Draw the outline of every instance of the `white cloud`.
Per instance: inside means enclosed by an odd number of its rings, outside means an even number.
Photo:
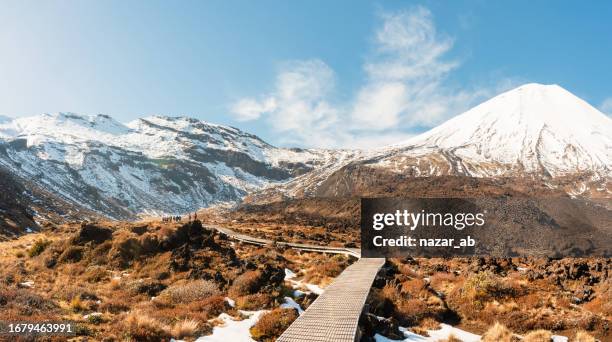
[[[600,110],[605,114],[609,116],[612,116],[612,97],[605,99],[602,103],[600,107]]]
[[[326,101],[335,86],[335,75],[332,69],[320,60],[308,60],[306,61],[296,61],[285,64],[277,77],[276,84],[276,90],[272,97],[277,103],[277,110],[273,111],[270,119],[274,127],[282,132],[293,131],[306,138],[309,136],[308,132],[312,130],[322,130],[334,124],[337,118],[337,109]]]
[[[248,121],[258,119],[260,118],[262,114],[275,110],[276,104],[273,97],[260,102],[252,98],[245,98],[240,100],[232,106],[232,112],[236,114],[237,121]]]
[[[407,95],[406,86],[400,82],[388,82],[384,83],[375,83],[363,88],[359,93],[352,113],[353,125],[357,127],[366,127],[372,130],[383,130],[393,128],[399,124],[400,116],[404,109],[407,101]]]
[[[248,121],[258,119],[265,114],[270,125],[280,134],[280,143],[322,147],[338,145],[336,140],[339,135],[333,136],[329,134],[338,123],[338,109],[329,103],[327,99],[334,89],[335,79],[335,74],[332,69],[323,62],[316,60],[296,61],[286,63],[281,67],[277,77],[274,91],[260,100],[249,98],[238,101],[232,108],[238,120]]]
[[[370,81],[362,89],[353,110],[352,117],[353,121],[367,123],[380,120],[379,125],[371,125],[372,129],[387,129],[399,123],[406,129],[415,126],[430,126],[440,123],[450,115],[457,114],[481,95],[480,91],[475,92],[459,91],[443,86],[442,80],[460,64],[456,61],[443,60],[444,55],[453,47],[453,39],[437,33],[431,12],[423,7],[417,7],[413,10],[383,15],[383,25],[376,33],[377,52],[364,67]]]
[[[383,15],[383,25],[376,33],[377,51],[378,55],[376,60],[366,64],[365,68],[370,77],[377,79],[416,81],[424,79],[435,80],[456,67],[459,63],[442,61],[441,57],[452,48],[453,42],[450,38],[438,35],[430,11],[423,7],[418,7],[411,11],[404,11],[397,13]]]
[[[332,103],[331,99],[335,89],[335,73],[327,64],[318,59],[289,62],[280,68],[273,91],[259,100],[248,98],[239,100],[232,108],[238,120],[254,120],[264,117],[281,138],[281,143],[317,147],[376,147],[405,140],[414,134],[415,127],[431,127],[461,112],[492,93],[486,89],[458,90],[445,85],[446,76],[460,65],[458,61],[444,59],[445,54],[453,48],[453,39],[437,32],[431,12],[423,7],[416,7],[411,10],[381,15],[381,24],[374,34],[372,55],[368,58],[363,67],[366,77],[351,102],[339,104]]]

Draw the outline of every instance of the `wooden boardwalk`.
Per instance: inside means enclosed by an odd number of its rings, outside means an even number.
[[[357,340],[358,323],[372,284],[379,270],[385,263],[385,258],[361,258],[360,250],[351,248],[321,246],[268,240],[241,234],[227,228],[216,226],[207,226],[233,239],[246,243],[261,245],[276,245],[300,250],[326,253],[352,255],[360,259],[343,271],[305,311],[289,327],[277,340],[281,342],[353,342]]]
[[[279,338],[277,342],[295,342],[299,341],[324,342],[354,342],[357,338],[358,322],[371,287],[376,275],[385,262],[385,258],[365,258],[357,261],[341,273],[307,309]]]
[[[306,251],[319,252],[323,253],[351,255],[358,258],[361,257],[360,249],[355,248],[337,247],[322,246],[318,245],[296,243],[277,241],[253,237],[239,233],[228,228],[217,226],[206,226],[207,228],[211,228],[216,230],[220,233],[241,242],[265,246],[266,245],[273,245],[291,248]]]

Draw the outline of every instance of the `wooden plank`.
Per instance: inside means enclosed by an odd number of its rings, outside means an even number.
[[[216,230],[220,233],[225,235],[233,239],[246,243],[258,245],[277,245],[299,250],[335,254],[339,254],[350,255],[359,258],[361,257],[360,249],[352,248],[334,247],[306,244],[287,242],[278,242],[271,240],[253,237],[238,233],[228,228],[217,226],[207,226],[207,228],[211,228]]]
[[[325,290],[289,328],[276,341],[285,342],[309,341],[314,342],[354,342],[357,336],[358,322],[372,284],[379,270],[383,265],[386,259],[374,258],[364,258],[351,265],[331,284]]]
[[[343,271],[307,309],[277,340],[281,342],[353,342],[357,339],[358,323],[372,284],[379,270],[385,263],[385,258],[362,258]],[[277,242],[270,240],[252,237],[238,233],[228,228],[216,226],[208,226],[231,238],[246,243],[261,245],[269,245],[276,244],[290,248],[307,251],[351,255],[360,258],[361,254],[359,249],[352,248],[332,247],[304,244],[285,242]]]

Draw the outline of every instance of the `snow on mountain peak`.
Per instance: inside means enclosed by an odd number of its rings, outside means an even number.
[[[407,153],[435,149],[450,151],[462,159],[477,163],[495,162],[528,172],[544,172],[553,176],[589,170],[610,173],[612,169],[612,120],[584,101],[558,85],[546,85],[530,83],[501,94],[453,118],[439,126],[390,149],[394,150],[399,149]]]
[[[37,179],[41,185],[69,201],[112,217],[128,217],[148,211],[191,211],[214,203],[237,200],[248,192],[285,181],[311,170],[315,167],[335,162],[334,152],[306,150],[297,151],[273,147],[255,136],[232,127],[212,124],[192,118],[182,117],[152,116],[136,120],[124,125],[105,115],[80,115],[72,113],[54,113],[14,119],[0,122],[0,139],[5,140],[0,147],[0,165],[24,179]]]
[[[8,122],[14,120],[11,118],[6,116],[0,115],[0,124]]]
[[[2,122],[0,120],[0,136],[4,136],[13,138],[24,137],[28,139],[28,145],[34,145],[46,141],[65,141],[106,140],[111,139],[108,135],[114,136],[128,132],[128,128],[113,119],[109,116],[101,114],[95,115],[82,115],[71,113],[48,113],[26,117],[21,117]]]

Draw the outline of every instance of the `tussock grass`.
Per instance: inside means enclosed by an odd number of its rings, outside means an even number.
[[[212,281],[204,280],[198,280],[194,281],[190,281],[183,284],[175,285],[169,287],[161,292],[157,298],[158,300],[171,302],[173,304],[181,304],[190,303],[195,301],[204,299],[211,296],[218,295],[220,292],[218,285]]]
[[[195,337],[198,332],[200,325],[198,321],[191,319],[184,319],[174,324],[170,331],[171,335],[175,338],[179,339],[183,339],[189,337]]]
[[[282,309],[278,308],[262,315],[256,324],[250,328],[250,332],[253,339],[266,342],[273,341],[281,335],[284,330],[298,317],[296,310],[292,309]]]
[[[511,342],[513,334],[507,327],[503,325],[498,322],[496,322],[492,327],[488,329],[482,337],[482,342]]]
[[[30,257],[34,257],[40,255],[51,243],[51,241],[44,239],[40,239],[35,241],[28,251],[28,256]]]
[[[540,329],[540,330],[531,331],[525,335],[522,341],[525,342],[548,342],[552,341],[552,333],[549,331]]]

